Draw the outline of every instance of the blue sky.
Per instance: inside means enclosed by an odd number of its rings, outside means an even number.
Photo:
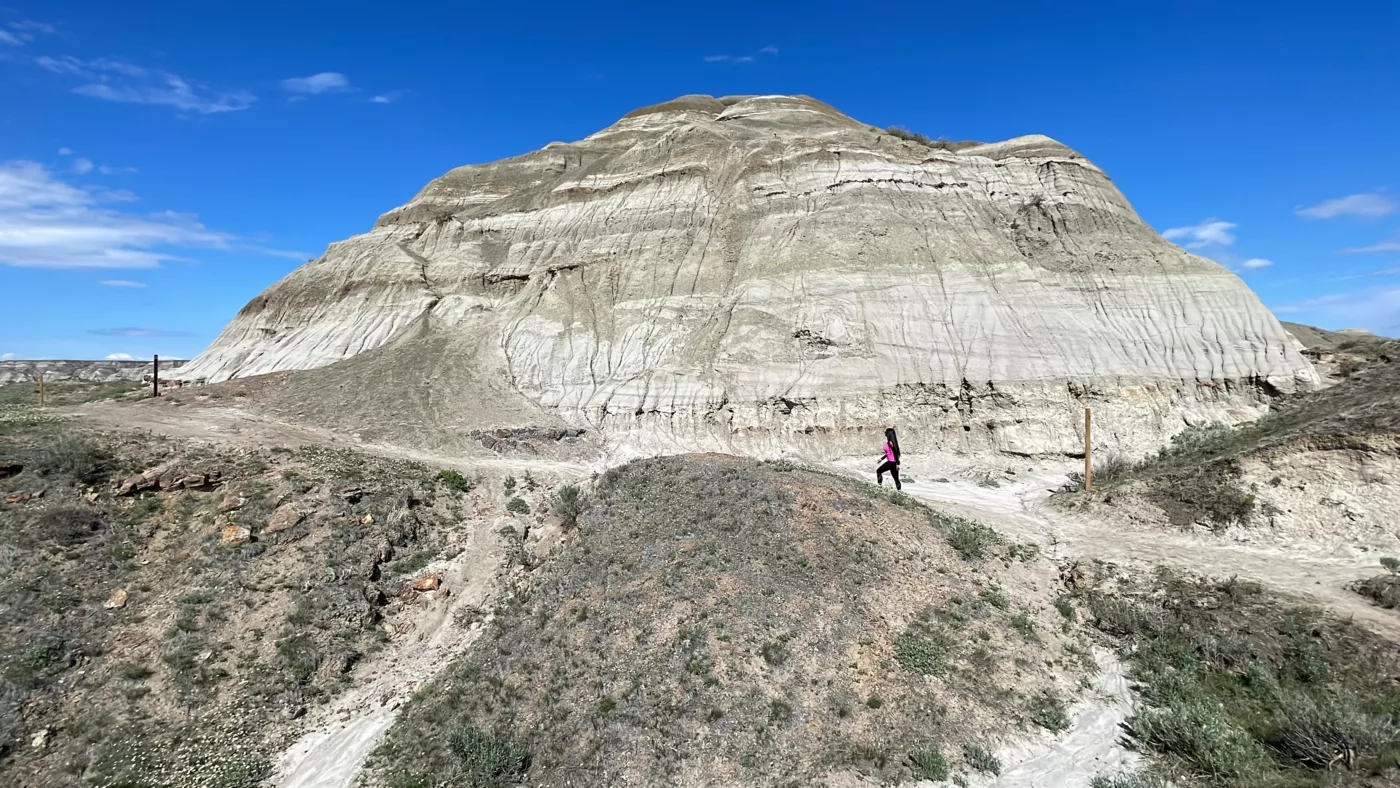
[[[369,229],[377,217],[447,170],[586,136],[634,108],[684,94],[807,93],[871,124],[902,125],[933,136],[991,141],[1028,133],[1047,133],[1084,153],[1110,174],[1146,221],[1178,242],[1234,268],[1282,318],[1333,328],[1360,326],[1400,336],[1400,4],[1389,2],[1014,2],[945,6],[911,3],[709,3],[703,4],[445,3],[399,8],[364,2],[0,2],[0,357],[193,356],[251,297],[332,242]]]

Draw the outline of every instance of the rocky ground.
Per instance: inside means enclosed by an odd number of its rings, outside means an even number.
[[[1316,526],[1249,540],[1208,524],[1182,529],[1147,495],[1124,486],[1070,507],[1047,501],[1070,465],[980,456],[907,456],[905,498],[843,475],[869,476],[865,461],[826,472],[711,455],[649,460],[608,471],[594,453],[581,462],[560,452],[554,432],[468,435],[470,453],[432,454],[272,420],[203,394],[140,408],[104,401],[48,411],[8,407],[0,421],[0,552],[5,620],[28,622],[0,633],[2,780],[21,785],[350,786],[366,761],[372,785],[430,786],[454,774],[461,784],[682,784],[714,778],[741,784],[865,785],[940,776],[972,786],[1144,786],[1169,777],[1179,785],[1382,785],[1394,779],[1396,689],[1394,569],[1353,530],[1318,539]],[[1276,450],[1301,433],[1324,451],[1376,453],[1388,410],[1363,408],[1363,389],[1337,387],[1328,402],[1267,431]],[[584,492],[566,507],[556,495],[564,484]],[[1371,427],[1363,451],[1345,429]],[[1336,524],[1335,512],[1320,508],[1305,518]]]

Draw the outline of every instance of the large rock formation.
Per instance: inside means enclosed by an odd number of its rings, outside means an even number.
[[[805,443],[829,452],[875,441],[866,431],[898,423],[923,444],[1027,453],[1072,452],[1080,445],[1083,407],[1093,407],[1106,444],[1143,450],[1189,422],[1251,420],[1268,397],[1318,380],[1279,323],[1237,276],[1164,240],[1145,224],[1098,166],[1053,139],[1034,135],[991,144],[932,146],[891,136],[808,97],[686,97],[636,111],[579,143],[555,143],[515,159],[454,169],[380,220],[372,231],[337,244],[247,304],[212,346],[179,374],[211,380],[333,365],[284,387],[271,406],[335,426],[360,429],[391,413],[421,441],[447,427],[570,423],[639,447],[732,448],[763,453]]]

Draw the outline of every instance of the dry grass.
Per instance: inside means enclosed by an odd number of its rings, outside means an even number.
[[[1012,623],[1026,612],[1028,582],[1052,583],[1047,564],[1016,562],[1000,539],[979,540],[982,559],[961,553],[948,542],[958,523],[887,490],[798,468],[706,455],[639,461],[602,475],[565,548],[505,593],[486,636],[407,707],[371,763],[371,783],[399,788],[432,784],[477,784],[481,761],[452,745],[454,735],[495,742],[492,753],[528,752],[528,783],[539,786],[582,784],[623,775],[636,784],[809,784],[827,774],[854,773],[882,780],[948,771],[965,775],[992,764],[974,758],[999,735],[1048,715],[1044,697],[1073,671],[1064,664],[1045,665],[1055,643],[1025,640]],[[1007,596],[1007,610],[981,600],[984,590]],[[1046,622],[1061,620],[1046,600],[1036,600]]]

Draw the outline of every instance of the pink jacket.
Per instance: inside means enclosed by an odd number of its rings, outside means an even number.
[[[896,458],[892,446],[887,442],[884,446],[884,451],[887,461],[891,463],[897,463]]]

